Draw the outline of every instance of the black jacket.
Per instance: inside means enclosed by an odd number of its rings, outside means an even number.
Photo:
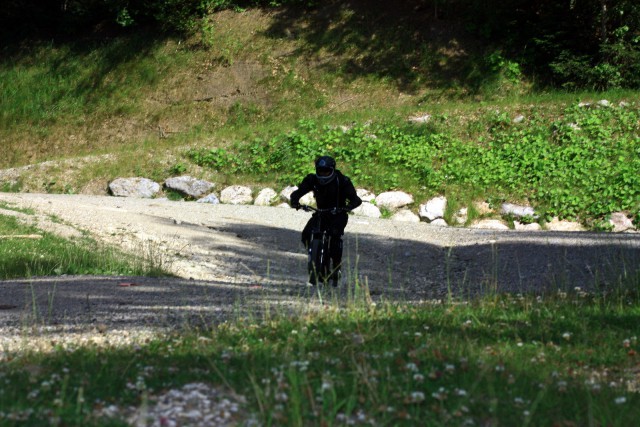
[[[295,191],[291,195],[291,205],[295,207],[299,204],[300,198],[313,190],[318,209],[344,208],[351,210],[356,208],[361,205],[362,201],[358,196],[354,187],[350,179],[338,170],[335,170],[336,178],[331,182],[323,186],[319,184],[315,174],[310,174],[306,176]]]

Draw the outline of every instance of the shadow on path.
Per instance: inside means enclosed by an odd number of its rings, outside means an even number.
[[[640,282],[640,240],[637,236],[585,233],[492,233],[485,236],[475,231],[463,245],[448,247],[413,240],[389,238],[347,230],[345,238],[345,282],[337,291],[309,288],[304,285],[306,259],[299,238],[298,231],[254,224],[229,223],[210,227],[183,224],[187,227],[199,227],[202,232],[190,234],[190,245],[217,253],[223,251],[231,256],[222,267],[232,279],[192,280],[181,278],[107,277],[79,276],[0,281],[0,326],[21,327],[32,325],[57,325],[80,330],[101,325],[132,327],[190,327],[220,322],[234,317],[261,316],[267,311],[283,311],[294,315],[317,309],[326,301],[346,303],[355,301],[354,284],[367,285],[370,300],[414,302],[452,297],[469,298],[488,292],[541,293],[580,288],[586,291],[599,291],[620,286],[638,286]],[[234,246],[229,246],[230,239],[216,239],[220,232],[233,236]],[[486,239],[490,235],[499,236],[495,241]]]

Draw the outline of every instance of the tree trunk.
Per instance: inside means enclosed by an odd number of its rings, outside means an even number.
[[[601,40],[603,43],[607,42],[608,37],[607,30],[607,7],[606,0],[602,0],[600,1],[601,5]]]

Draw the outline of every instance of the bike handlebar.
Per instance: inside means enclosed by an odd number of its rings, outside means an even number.
[[[329,212],[332,213],[347,212],[348,210],[344,208],[338,208],[320,209],[307,205],[301,205],[298,207],[306,212],[311,211],[319,213],[325,213]]]

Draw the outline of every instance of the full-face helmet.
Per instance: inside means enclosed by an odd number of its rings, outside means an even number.
[[[336,176],[335,172],[336,166],[336,161],[332,157],[328,156],[322,156],[317,159],[315,164],[316,170],[316,176],[320,185],[326,185],[334,180]]]

